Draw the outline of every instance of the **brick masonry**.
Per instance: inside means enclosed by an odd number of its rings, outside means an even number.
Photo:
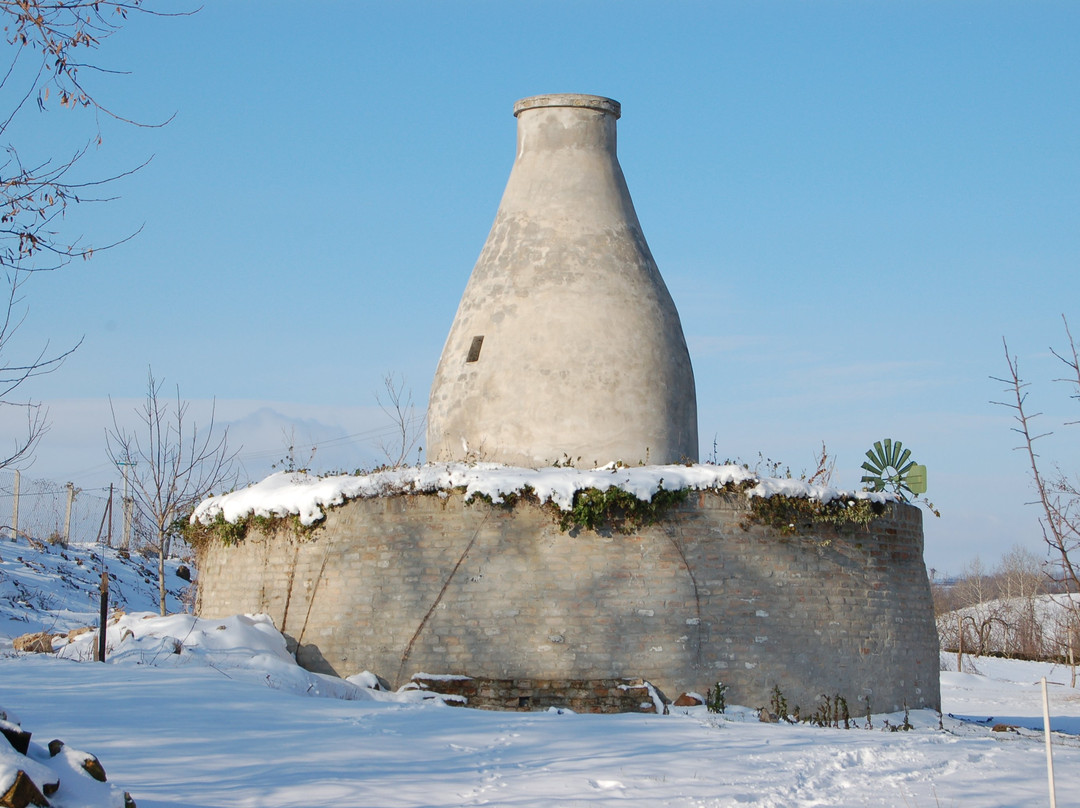
[[[412,683],[421,689],[453,697],[448,703],[454,706],[462,704],[482,709],[509,711],[529,711],[553,708],[567,708],[576,712],[609,713],[635,712],[656,713],[658,705],[653,698],[654,691],[642,679],[582,679],[574,680],[510,679],[506,680],[466,677],[448,679],[419,674],[412,677]],[[661,704],[660,710],[668,709]]]
[[[268,536],[253,530],[238,546],[211,543],[200,550],[198,612],[207,617],[266,612],[295,646],[299,662],[309,669],[346,676],[368,669],[400,687],[415,673],[466,675],[501,680],[600,680],[642,677],[671,699],[688,690],[703,693],[718,680],[728,685],[727,703],[766,706],[776,685],[790,704],[809,714],[824,694],[845,696],[854,714],[864,711],[867,697],[874,712],[939,706],[938,647],[930,589],[924,565],[921,510],[897,504],[867,528],[814,526],[789,536],[750,520],[747,500],[741,493],[696,492],[658,524],[631,535],[583,530],[561,533],[550,514],[525,501],[510,509],[481,503],[466,504],[459,493],[392,496],[355,500],[330,510],[323,525],[300,539],[286,527]]]

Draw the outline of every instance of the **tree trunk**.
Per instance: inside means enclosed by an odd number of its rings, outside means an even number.
[[[165,560],[168,549],[166,543],[165,532],[159,528],[159,552],[158,575],[159,602],[160,614],[164,617],[167,613],[165,575]]]

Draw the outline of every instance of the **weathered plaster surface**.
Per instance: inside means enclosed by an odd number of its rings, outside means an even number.
[[[517,157],[488,239],[468,281],[433,381],[428,410],[427,458],[432,461],[479,459],[537,468],[568,459],[583,467],[611,462],[658,464],[697,460],[698,442],[694,377],[679,317],[642,232],[616,153],[617,102],[590,95],[551,95],[525,99],[514,106],[518,121]]]

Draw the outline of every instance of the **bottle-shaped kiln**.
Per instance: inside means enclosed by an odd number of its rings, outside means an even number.
[[[597,95],[559,94],[530,97],[517,102],[517,155],[493,225],[464,292],[433,381],[428,410],[428,458],[433,461],[478,460],[533,467],[568,461],[581,467],[620,461],[630,465],[673,463],[698,458],[695,381],[679,317],[643,235],[616,153],[616,122],[620,115],[620,103]]]

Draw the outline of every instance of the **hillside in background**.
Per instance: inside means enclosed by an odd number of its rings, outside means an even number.
[[[11,637],[39,631],[60,632],[98,624],[101,573],[104,566],[109,576],[109,611],[145,612],[158,610],[157,556],[145,556],[99,545],[67,546],[20,538],[0,540],[0,635]],[[191,583],[177,576],[177,571],[183,562],[169,558],[166,569],[167,605],[169,612],[189,611],[194,592]],[[0,651],[4,641],[0,638]]]

